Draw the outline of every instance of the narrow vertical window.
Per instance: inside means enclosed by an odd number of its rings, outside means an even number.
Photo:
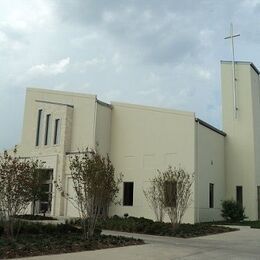
[[[243,187],[241,186],[236,186],[236,199],[238,203],[242,206],[243,204]]]
[[[126,206],[133,206],[133,193],[134,183],[132,182],[124,182],[123,200],[123,205]]]
[[[215,184],[211,183],[209,185],[209,208],[214,208],[214,185]]]
[[[41,129],[42,113],[42,109],[40,109],[39,111],[38,109],[38,114],[37,125],[36,140],[36,146],[39,146],[40,142]]]
[[[54,134],[54,144],[59,144],[60,142],[60,129],[61,131],[60,127],[61,129],[60,123],[60,119],[55,119],[55,123]]]
[[[165,202],[164,202],[166,207],[176,207],[177,193],[177,182],[175,181],[166,181],[164,184],[164,198]]]
[[[46,117],[45,133],[45,139],[44,144],[47,145],[49,144],[50,136],[50,130],[49,132],[50,124],[50,119],[51,115],[49,114],[47,114]]]

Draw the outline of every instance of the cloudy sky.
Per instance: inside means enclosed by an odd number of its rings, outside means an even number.
[[[260,0],[134,0],[0,0],[0,144],[0,149],[7,148],[20,142],[22,125],[25,91],[26,87],[36,87],[96,94],[103,101],[120,101],[193,111],[202,119],[221,128],[220,60],[231,60],[230,42],[223,39],[229,32],[229,25],[232,20],[236,34],[240,33],[242,37],[236,38],[236,58],[240,60],[250,60],[260,67]]]

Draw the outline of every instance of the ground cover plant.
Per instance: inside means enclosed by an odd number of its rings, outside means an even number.
[[[68,224],[57,224],[59,225],[33,223],[23,222],[21,226],[19,237],[15,241],[7,238],[4,233],[4,229],[2,225],[0,225],[0,259],[35,256],[50,254],[56,254],[73,252],[108,248],[132,245],[136,245],[143,244],[143,241],[131,238],[101,235],[101,230],[96,228],[92,239],[86,239],[82,236],[82,232],[79,227]],[[19,228],[15,224],[14,229]]]
[[[177,227],[173,227],[171,223],[155,222],[152,220],[144,218],[129,217],[125,218],[121,218],[117,216],[113,216],[115,217],[108,218],[100,221],[99,224],[102,229],[114,230],[128,232],[147,234],[153,235],[168,236],[187,238],[208,235],[221,233],[226,232],[234,231],[237,229],[227,227],[212,225],[214,224],[181,224]]]
[[[17,215],[14,217],[18,219],[31,220],[35,220],[39,221],[46,220],[58,220],[55,218],[50,216],[36,215],[28,214],[24,214],[22,215]]]

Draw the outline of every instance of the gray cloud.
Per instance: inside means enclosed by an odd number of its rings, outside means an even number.
[[[229,32],[229,23],[233,20],[236,32],[241,33],[241,37],[236,40],[236,58],[244,60],[252,60],[257,66],[260,59],[259,31],[260,13],[260,0],[231,0],[225,1],[201,0],[195,1],[159,0],[111,0],[13,0],[0,2],[0,53],[1,57],[0,72],[0,116],[2,124],[0,130],[0,149],[6,148],[19,142],[21,132],[25,89],[27,86],[94,93],[107,102],[114,100],[194,111],[201,118],[221,128],[221,106],[219,60],[231,58],[230,43],[223,39]]]

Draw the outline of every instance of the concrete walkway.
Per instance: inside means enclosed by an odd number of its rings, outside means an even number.
[[[59,255],[55,255],[27,258],[22,259],[34,259],[45,260],[55,259],[59,260],[63,259],[65,260],[69,259],[78,260],[84,259],[91,260],[133,260],[150,259],[154,260],[187,259],[203,259],[207,260],[214,259],[260,259],[260,229],[251,229],[247,227],[241,227],[239,231],[188,239],[175,238],[136,234],[110,231],[104,231],[103,234],[121,235],[144,239],[146,243],[145,245],[108,249],[93,251],[89,251]]]

